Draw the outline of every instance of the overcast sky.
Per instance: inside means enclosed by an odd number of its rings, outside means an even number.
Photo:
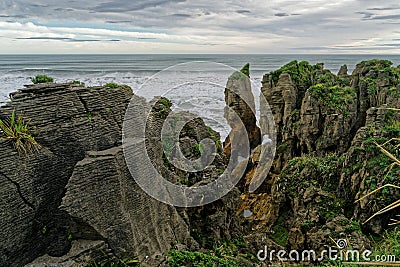
[[[0,0],[0,53],[256,53],[347,53],[400,54],[400,0],[371,1],[367,0],[305,0],[301,1],[283,0],[232,0],[228,1],[208,0],[97,0],[73,0],[69,1],[49,0]]]

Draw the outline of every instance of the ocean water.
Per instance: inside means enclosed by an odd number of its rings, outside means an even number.
[[[323,62],[326,68],[335,73],[346,63],[350,72],[354,69],[355,65],[363,60],[374,59],[387,59],[392,61],[396,66],[400,64],[400,55],[392,56],[384,55],[0,55],[0,103],[8,101],[8,94],[30,83],[30,78],[38,74],[45,74],[55,78],[56,82],[64,82],[76,80],[83,82],[88,86],[101,85],[112,83],[126,84],[132,87],[134,92],[149,99],[158,95],[164,95],[173,100],[175,110],[187,110],[199,114],[206,120],[207,124],[220,131],[224,138],[229,131],[223,118],[224,96],[224,87],[229,76],[235,69],[240,69],[245,63],[250,63],[254,94],[260,89],[262,76],[267,73],[276,69],[293,60],[306,60],[313,64]]]

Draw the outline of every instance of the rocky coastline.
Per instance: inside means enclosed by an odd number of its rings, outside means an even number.
[[[232,145],[240,130],[234,127],[228,138],[222,144],[219,134],[208,127],[200,117],[184,126],[178,141],[186,158],[197,159],[202,153],[199,144],[205,137],[216,143],[215,158],[207,168],[198,172],[183,172],[168,161],[162,146],[160,130],[167,116],[172,114],[170,100],[156,97],[151,103],[133,93],[129,87],[125,85],[88,87],[78,83],[41,83],[21,89],[10,95],[10,102],[0,108],[0,120],[6,120],[14,110],[30,120],[29,126],[34,130],[34,138],[42,148],[28,156],[19,154],[11,142],[0,140],[0,209],[1,213],[0,266],[87,266],[90,262],[102,263],[127,260],[122,266],[188,266],[195,262],[216,263],[212,266],[282,266],[278,260],[257,260],[257,253],[266,246],[271,250],[315,250],[319,252],[345,239],[350,247],[359,251],[376,249],[374,238],[380,238],[384,244],[388,231],[398,231],[389,225],[398,213],[394,209],[368,220],[374,214],[400,198],[400,190],[389,187],[366,198],[362,197],[387,184],[399,186],[400,167],[393,158],[399,158],[400,120],[400,67],[393,67],[390,61],[373,60],[359,63],[351,75],[344,65],[337,75],[324,68],[323,64],[312,65],[306,62],[294,61],[264,76],[260,96],[253,96],[249,81],[249,65],[228,78],[225,94],[226,105],[236,112],[244,124],[251,150],[246,161],[238,162],[229,170],[233,176],[238,168],[245,170],[241,180],[231,192],[215,202],[196,208],[177,208],[157,201],[143,191],[131,176],[149,177],[149,172],[139,166],[133,174],[126,164],[122,141],[124,118],[130,102],[149,112],[147,132],[152,137],[145,141],[152,163],[171,183],[195,187],[214,181],[227,167]],[[276,150],[263,142],[263,134],[272,128],[262,110],[259,126],[254,113],[254,97],[262,97],[268,101],[275,122]],[[262,169],[271,171],[256,192],[251,189],[252,181],[258,181]],[[314,260],[315,265],[325,264]],[[239,93],[231,88],[245,91]]]

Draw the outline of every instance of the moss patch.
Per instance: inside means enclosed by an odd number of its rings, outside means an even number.
[[[273,234],[269,235],[270,238],[278,244],[283,247],[285,247],[287,242],[288,238],[289,231],[285,225],[285,215],[283,214],[281,214],[276,222],[273,227]]]

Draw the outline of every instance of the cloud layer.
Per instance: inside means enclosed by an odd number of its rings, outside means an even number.
[[[380,53],[395,54],[399,53],[400,33],[397,29],[400,24],[400,5],[398,0],[377,1],[365,0],[339,0],[332,2],[317,0],[296,1],[292,0],[272,0],[268,1],[254,0],[243,1],[239,0],[224,1],[206,0],[201,1],[187,0],[122,0],[110,1],[74,0],[62,2],[54,0],[39,0],[34,2],[25,0],[0,0],[0,53]]]

